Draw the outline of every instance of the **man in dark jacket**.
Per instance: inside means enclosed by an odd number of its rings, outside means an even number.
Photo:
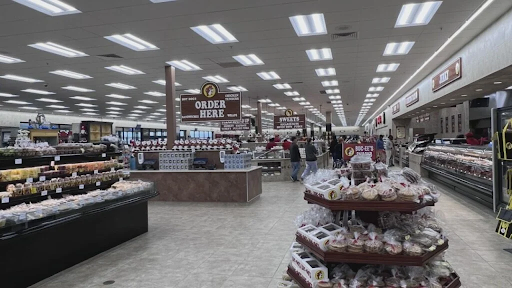
[[[301,176],[302,180],[303,179],[311,173],[309,172],[316,173],[318,169],[317,162],[317,156],[318,152],[315,146],[311,143],[313,139],[309,138],[308,137],[306,144],[305,150],[306,154],[306,168]]]
[[[338,143],[338,142],[335,135],[333,135],[333,138],[330,144],[329,150],[334,161],[335,151],[335,147]]]
[[[290,148],[291,167],[292,169],[291,178],[292,182],[294,182],[298,181],[297,176],[299,172],[300,168],[300,162],[301,158],[298,145],[297,144],[297,138],[294,136],[290,138],[292,142]]]

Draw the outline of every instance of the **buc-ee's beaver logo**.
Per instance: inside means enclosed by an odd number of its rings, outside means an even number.
[[[324,278],[324,274],[323,271],[317,271],[315,274],[316,281],[317,280],[322,280]]]
[[[355,152],[355,151],[353,147],[347,147],[345,150],[345,155],[349,156],[350,157],[354,156]]]
[[[210,98],[214,97],[218,92],[218,89],[216,85],[212,83],[206,83],[202,88],[202,93],[205,97]]]

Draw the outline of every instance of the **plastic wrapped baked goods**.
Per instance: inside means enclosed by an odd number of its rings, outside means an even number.
[[[349,240],[347,248],[347,251],[353,253],[363,253],[364,249],[364,241],[360,239],[361,235],[360,233],[356,232],[354,234],[354,239]]]
[[[328,281],[321,281],[317,283],[317,288],[331,288],[333,287],[331,283]]]
[[[360,190],[357,186],[352,186],[343,190],[345,191],[344,195],[345,199],[343,200],[360,200],[361,191]]]
[[[348,242],[344,235],[343,234],[339,234],[335,239],[330,242],[327,246],[330,251],[341,252],[346,252],[348,244]]]
[[[374,201],[379,200],[379,195],[377,190],[373,188],[368,188],[364,190],[363,190],[361,194],[361,195],[364,200],[370,201]]]
[[[377,173],[377,177],[379,177],[379,178],[383,176],[386,177],[388,177],[388,169],[387,165],[384,164],[380,162],[378,164],[377,162],[374,166]]]
[[[413,170],[407,167],[406,167],[402,170],[402,174],[403,176],[409,183],[414,184],[418,183],[421,179],[421,176]]]
[[[414,187],[408,186],[410,187],[405,187],[405,188],[398,191],[397,196],[398,194],[398,199],[399,201],[410,202],[418,202],[418,194]]]
[[[371,157],[363,155],[356,155],[352,157],[350,163],[352,167],[352,170],[371,170],[371,167],[372,161]]]
[[[381,183],[378,183],[375,188],[377,190],[381,200],[386,201],[395,201],[397,198],[397,194],[395,190],[387,183]]]
[[[352,173],[352,178],[358,179],[362,179],[371,178],[372,176],[372,171],[370,170],[353,170]]]
[[[368,236],[369,239],[365,241],[364,248],[365,251],[369,253],[380,253],[382,250],[384,245],[383,242],[378,239],[379,238],[376,232],[370,232]]]
[[[420,256],[423,254],[423,250],[420,245],[417,244],[410,241],[405,241],[402,246],[403,246],[404,255],[405,254],[411,256]]]
[[[386,252],[391,255],[397,255],[402,253],[403,247],[402,249],[402,244],[395,239],[385,239],[384,249],[385,251]]]

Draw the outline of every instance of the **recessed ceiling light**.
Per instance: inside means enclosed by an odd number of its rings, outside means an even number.
[[[127,90],[133,89],[137,89],[136,87],[129,85],[128,85],[121,83],[110,83],[108,84],[104,84],[107,86],[120,89]]]
[[[428,2],[420,3],[416,3],[403,5],[395,25],[395,28],[426,25],[430,22],[432,18],[442,3],[442,1],[430,1]]]
[[[54,110],[54,112],[63,113],[71,113],[74,111],[66,110]]]
[[[124,65],[115,65],[113,66],[105,67],[106,69],[124,74],[129,75],[138,75],[145,74],[145,73],[139,70],[128,67]]]
[[[298,102],[307,100],[303,97],[295,97],[293,98],[292,99],[292,100]]]
[[[340,93],[340,90],[338,89],[327,89],[325,92],[328,94],[335,94]]]
[[[307,36],[322,35],[327,34],[327,30],[324,15],[325,14],[319,13],[315,14],[307,15],[300,15],[294,16],[289,18],[294,29],[296,33],[299,37]]]
[[[105,113],[110,114],[118,115],[122,114],[122,113],[114,111],[109,111]]]
[[[490,98],[491,96],[490,95],[486,95],[486,96],[483,97],[485,98]]]
[[[139,117],[137,116],[129,116],[125,118],[132,119],[136,119]],[[139,116],[140,116],[140,115],[139,114]]]
[[[120,111],[125,109],[124,108],[114,107],[108,107],[105,109],[110,110]]]
[[[252,107],[249,105],[242,105],[242,108],[245,109],[249,109]]]
[[[107,94],[109,95],[104,95],[107,97],[119,99],[127,99],[132,97],[116,94]]]
[[[18,107],[21,109],[33,110],[37,110],[40,108],[34,107]]]
[[[437,108],[439,106],[433,106],[433,108]]]
[[[145,111],[139,110],[135,110],[131,111],[131,113],[145,113]],[[139,114],[138,116],[140,116]]]
[[[113,118],[117,118],[121,116],[116,115],[106,115],[106,117]]]
[[[86,112],[81,114],[94,116],[96,115],[100,115],[98,113],[90,112]]]
[[[152,109],[152,107],[144,106],[134,106],[134,108],[139,109]]]
[[[147,100],[140,100],[137,102],[148,104],[154,104],[158,103],[157,101]]]
[[[226,83],[230,82],[226,79],[218,75],[214,76],[210,76],[202,77],[204,79],[211,82],[220,83]]]
[[[336,71],[335,68],[329,68],[325,69],[321,68],[319,69],[315,69],[316,73],[319,77],[332,76],[336,75]]]
[[[110,102],[106,102],[106,104],[114,105],[118,105],[120,106],[124,105],[128,105],[125,103],[114,101],[108,101]]]
[[[52,103],[57,103],[64,102],[59,100],[54,99],[44,98],[40,98],[35,100],[38,101]]]
[[[155,91],[150,91],[148,92],[144,92],[144,94],[156,97],[162,97],[167,95],[164,93],[159,92]]]
[[[161,116],[165,114],[161,113],[158,113],[154,112],[156,113],[151,113],[151,115]]]
[[[186,60],[172,60],[174,61],[165,62],[168,64],[183,71],[197,71],[202,70],[200,67]]]
[[[277,107],[281,105],[277,103],[276,103],[271,103],[267,105],[270,107]],[[266,113],[269,114],[271,113]]]
[[[373,84],[382,84],[387,83],[391,80],[390,79],[389,77],[383,77],[381,78],[373,78],[372,83]]]
[[[279,75],[273,71],[269,71],[271,72],[263,72],[257,73],[258,76],[264,80],[276,80],[281,79]]]
[[[130,117],[139,117],[143,115],[137,114],[129,114]]]
[[[480,92],[484,90],[480,88],[475,90],[476,92]]]
[[[461,97],[467,97],[467,95],[466,94],[462,94]]]
[[[89,56],[89,55],[82,52],[51,42],[47,42],[43,43],[41,42],[39,43],[27,45],[29,46],[40,50],[59,55],[70,58],[82,57]]]
[[[342,101],[338,100],[334,101],[331,101],[332,104],[342,104]]]
[[[18,3],[38,11],[51,16],[57,16],[81,13],[81,11],[76,9],[76,8],[58,0],[12,0]]]
[[[397,70],[400,64],[396,63],[393,63],[389,64],[382,64],[378,65],[376,72],[393,72]]]
[[[66,77],[76,79],[80,79],[78,80],[85,79],[89,79],[93,78],[91,76],[67,70],[57,70],[53,71],[50,71],[49,73]]]
[[[264,62],[260,59],[254,54],[251,54],[247,55],[243,55],[231,56],[240,63],[245,66],[249,66],[264,65]]]
[[[49,106],[45,106],[49,108],[60,109],[65,109],[70,108],[65,106],[59,105],[47,105]]]
[[[55,94],[57,93],[42,90],[34,89],[25,89],[20,91],[30,93],[44,95],[50,95]]]
[[[0,54],[0,63],[12,64],[17,63],[19,63],[26,62],[20,59]]]
[[[120,35],[118,34],[109,36],[105,36],[104,38],[133,50],[138,51],[142,51],[159,50],[159,48],[152,44],[135,36],[131,34],[127,33],[127,34]]]
[[[6,75],[0,76],[0,78],[17,81],[31,83],[42,82],[44,81],[36,79],[20,76],[8,74]]]
[[[269,99],[259,99],[258,102],[265,103],[270,103],[273,102]]]
[[[65,86],[67,87],[62,87],[62,89],[70,90],[80,92],[86,93],[89,92],[94,92],[95,90],[73,86]]]
[[[10,98],[14,97],[18,97],[18,95],[7,93],[0,93],[0,97],[6,97]]]
[[[249,110],[251,111],[255,111],[259,109],[257,108],[251,108]],[[260,100],[259,102],[261,102]]]
[[[364,102],[374,102],[377,100],[375,99],[365,99]]]
[[[368,91],[371,92],[379,92],[384,90],[384,87],[380,86],[376,87],[370,87]]]
[[[321,82],[323,87],[334,87],[338,86],[338,81],[336,80],[333,80],[329,81],[323,81]]]
[[[283,93],[287,96],[298,96],[300,95],[299,92],[295,91],[288,91]]]
[[[184,91],[191,94],[197,94],[201,93],[201,90],[199,89],[188,89]],[[179,101],[179,98],[177,98],[178,100],[176,101]]]
[[[494,82],[495,85],[501,84],[504,82],[498,81]]]
[[[309,109],[310,108],[314,108],[314,106],[306,106],[303,108]]]
[[[441,105],[445,105],[447,103],[440,103]]]
[[[151,82],[158,84],[165,86],[166,85],[166,81],[164,80],[156,80]],[[175,86],[177,87],[179,86],[183,86],[180,83],[176,82],[175,81]]]
[[[280,90],[287,89],[291,89],[291,86],[287,83],[280,83],[272,85],[277,89]]]
[[[300,102],[299,105],[305,106],[306,105],[310,105],[310,102]]]
[[[88,101],[92,101],[96,100],[96,99],[88,97],[82,96],[73,96],[69,98],[76,100]]]
[[[333,59],[332,54],[332,52],[330,48],[324,48],[322,49],[314,49],[306,50],[306,52],[310,61],[318,61],[331,60]]]
[[[409,53],[413,46],[414,46],[415,42],[402,42],[400,43],[388,43],[386,46],[383,56],[384,56],[405,55]]]
[[[14,104],[21,105],[26,105],[33,104],[28,102],[23,101],[11,100],[6,100],[8,101],[4,101],[4,103]]]
[[[337,95],[335,95],[337,96],[333,95],[328,97],[330,98],[328,99],[332,100],[336,100],[341,99],[341,96]]]
[[[372,94],[368,94],[367,93],[366,98],[376,98],[380,95],[375,93],[374,93]]]
[[[230,43],[238,42],[238,40],[220,24],[207,25],[209,26],[204,25],[193,27],[191,27],[192,30],[213,44],[217,44]]]
[[[178,96],[177,98],[176,96],[175,101],[180,101],[181,100]],[[195,94],[197,94],[196,92]],[[164,104],[164,106],[165,106],[165,105]]]
[[[241,86],[230,86],[232,87],[227,87],[227,89],[228,89],[235,92],[241,92],[248,91],[247,89]]]
[[[77,106],[86,107],[96,107],[98,106],[94,104],[84,103],[83,103],[74,104]]]

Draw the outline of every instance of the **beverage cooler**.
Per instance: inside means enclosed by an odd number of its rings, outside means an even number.
[[[493,148],[493,163],[494,167],[493,172],[493,192],[494,209],[496,213],[499,209],[499,207],[504,207],[510,200],[509,195],[507,192],[510,181],[507,178],[507,171],[512,168],[512,154],[507,147],[511,149],[512,144],[510,139],[506,139],[503,142],[503,136],[505,131],[505,138],[508,138],[506,134],[512,136],[512,125],[508,125],[506,124],[512,121],[512,106],[502,108],[492,109],[492,117],[491,121],[492,125],[491,129],[494,135]],[[500,148],[508,151],[501,151],[500,155]]]

